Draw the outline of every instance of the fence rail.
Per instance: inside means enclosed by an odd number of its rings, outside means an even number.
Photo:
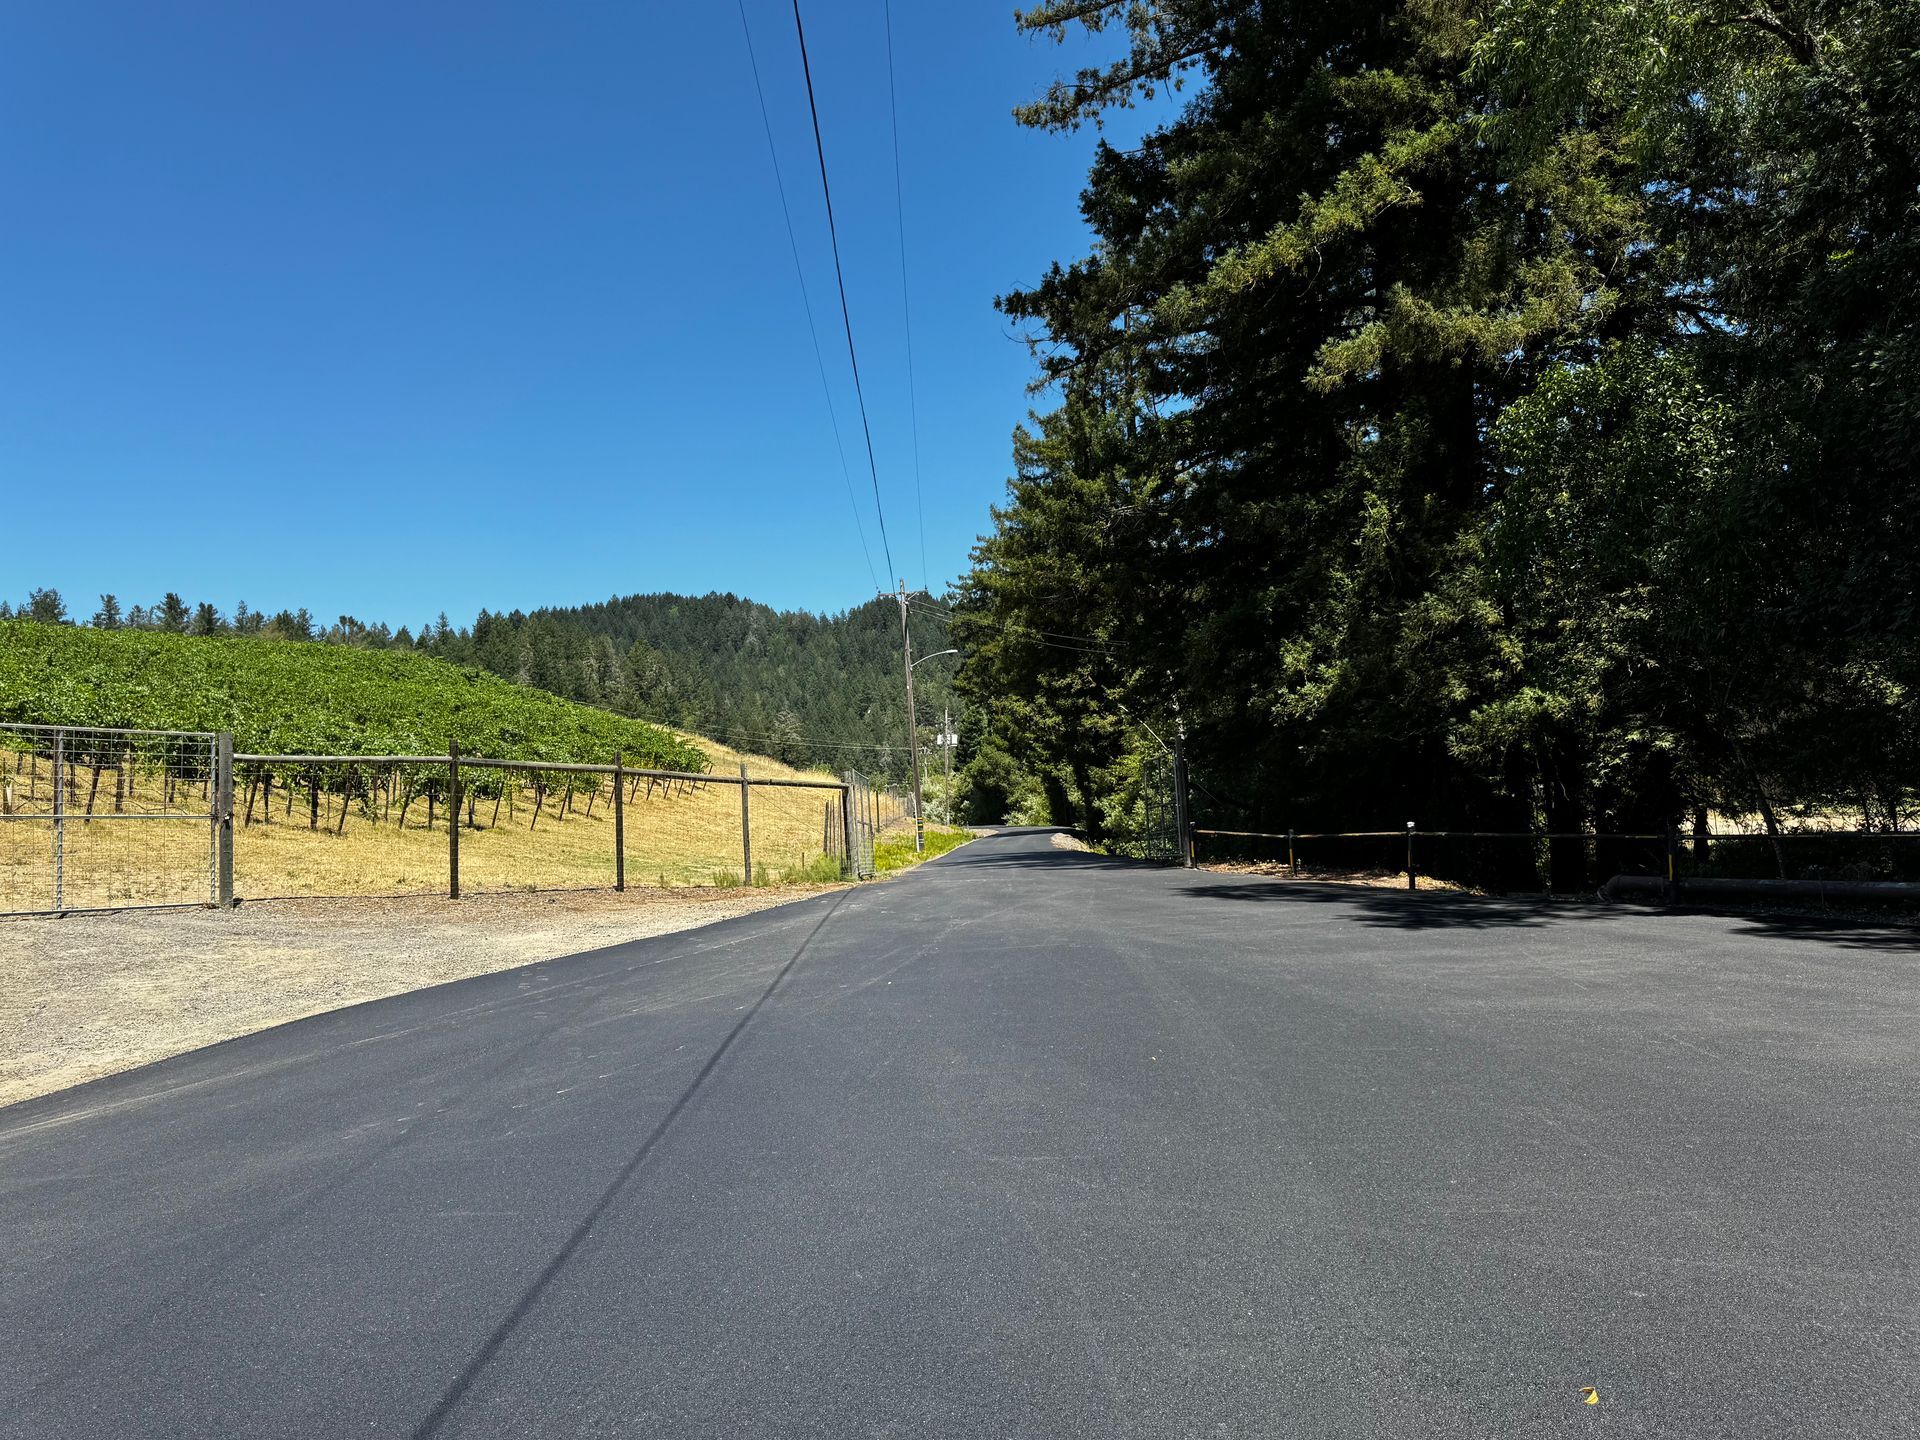
[[[1920,831],[1848,829],[1793,830],[1776,833],[1713,831],[1499,831],[1423,828],[1411,824],[1399,830],[1339,831],[1263,831],[1194,827],[1194,838],[1228,842],[1216,848],[1252,851],[1262,841],[1285,851],[1277,860],[1292,875],[1405,875],[1407,888],[1417,888],[1423,877],[1487,891],[1589,891],[1617,875],[1658,877],[1669,883],[1718,878],[1859,881],[1920,879],[1920,847],[1902,843],[1920,840]],[[1813,845],[1823,845],[1815,859],[1808,856]]]
[[[0,914],[60,913],[167,905],[230,905],[236,897],[461,894],[489,890],[626,889],[632,871],[645,883],[739,885],[873,876],[875,839],[900,810],[900,799],[857,773],[837,779],[666,769],[584,759],[515,759],[468,755],[453,746],[441,754],[235,753],[226,734],[6,724],[0,732],[0,821],[0,861]],[[143,825],[110,851],[98,843],[99,822],[174,821],[163,833]]]

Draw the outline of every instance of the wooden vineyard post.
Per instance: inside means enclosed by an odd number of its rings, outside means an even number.
[[[614,782],[613,791],[615,858],[615,892],[624,892],[625,886],[624,855],[624,772],[622,752],[616,751],[614,759]]]
[[[853,835],[851,785],[844,785],[840,791],[840,812],[843,866],[843,874],[857,874],[858,863],[855,856]]]
[[[449,742],[448,774],[449,780],[447,812],[448,816],[449,858],[449,899],[460,899],[459,844],[459,753],[457,739]]]
[[[743,859],[743,884],[751,888],[753,882],[750,830],[750,805],[746,763],[742,761],[739,766],[740,778]]]

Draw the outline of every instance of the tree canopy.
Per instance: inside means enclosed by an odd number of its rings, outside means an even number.
[[[1359,826],[1417,816],[1514,828],[1653,822],[1708,804],[1772,813],[1782,802],[1843,801],[1892,821],[1920,771],[1920,493],[1914,477],[1920,383],[1914,301],[1920,194],[1920,6],[1912,1],[1407,0],[1399,4],[1238,0],[1049,0],[1019,17],[1031,33],[1117,29],[1125,53],[1056,85],[1017,116],[1043,129],[1096,124],[1110,107],[1180,84],[1178,111],[1130,151],[1100,144],[1082,200],[1095,247],[999,302],[1033,337],[1048,409],[1015,434],[1016,476],[962,594],[956,632],[971,651],[962,683],[992,708],[996,732],[1083,814],[1095,814],[1144,718],[1182,714],[1209,787],[1273,822]]]

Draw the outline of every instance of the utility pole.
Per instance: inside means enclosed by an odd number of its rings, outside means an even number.
[[[899,604],[903,635],[903,660],[906,688],[908,738],[912,767],[916,854],[924,850],[924,832],[921,763],[917,735],[908,594],[903,577],[898,582],[897,599]]]
[[[943,717],[941,739],[943,757],[944,803],[948,808],[947,817],[949,824],[952,818],[951,805],[951,763],[953,746],[956,738],[953,733],[949,706],[943,709]]]

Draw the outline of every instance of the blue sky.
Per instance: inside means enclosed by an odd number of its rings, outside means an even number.
[[[730,590],[779,605],[836,610],[872,595],[805,322],[735,4],[547,3],[27,3],[0,11],[0,482],[8,497],[0,596],[51,583],[84,615],[104,589],[143,604],[163,593],[399,623],[649,590]],[[1020,37],[1004,1],[893,7],[926,542],[915,510],[882,0],[802,0],[895,569],[915,585],[957,575],[1002,489],[1033,366],[990,300],[1087,249],[1077,201],[1094,138],[1021,131],[1008,109],[1099,50]],[[848,368],[789,4],[749,0],[748,11],[874,571],[887,582]],[[1124,144],[1143,122],[1136,114],[1108,134]]]

